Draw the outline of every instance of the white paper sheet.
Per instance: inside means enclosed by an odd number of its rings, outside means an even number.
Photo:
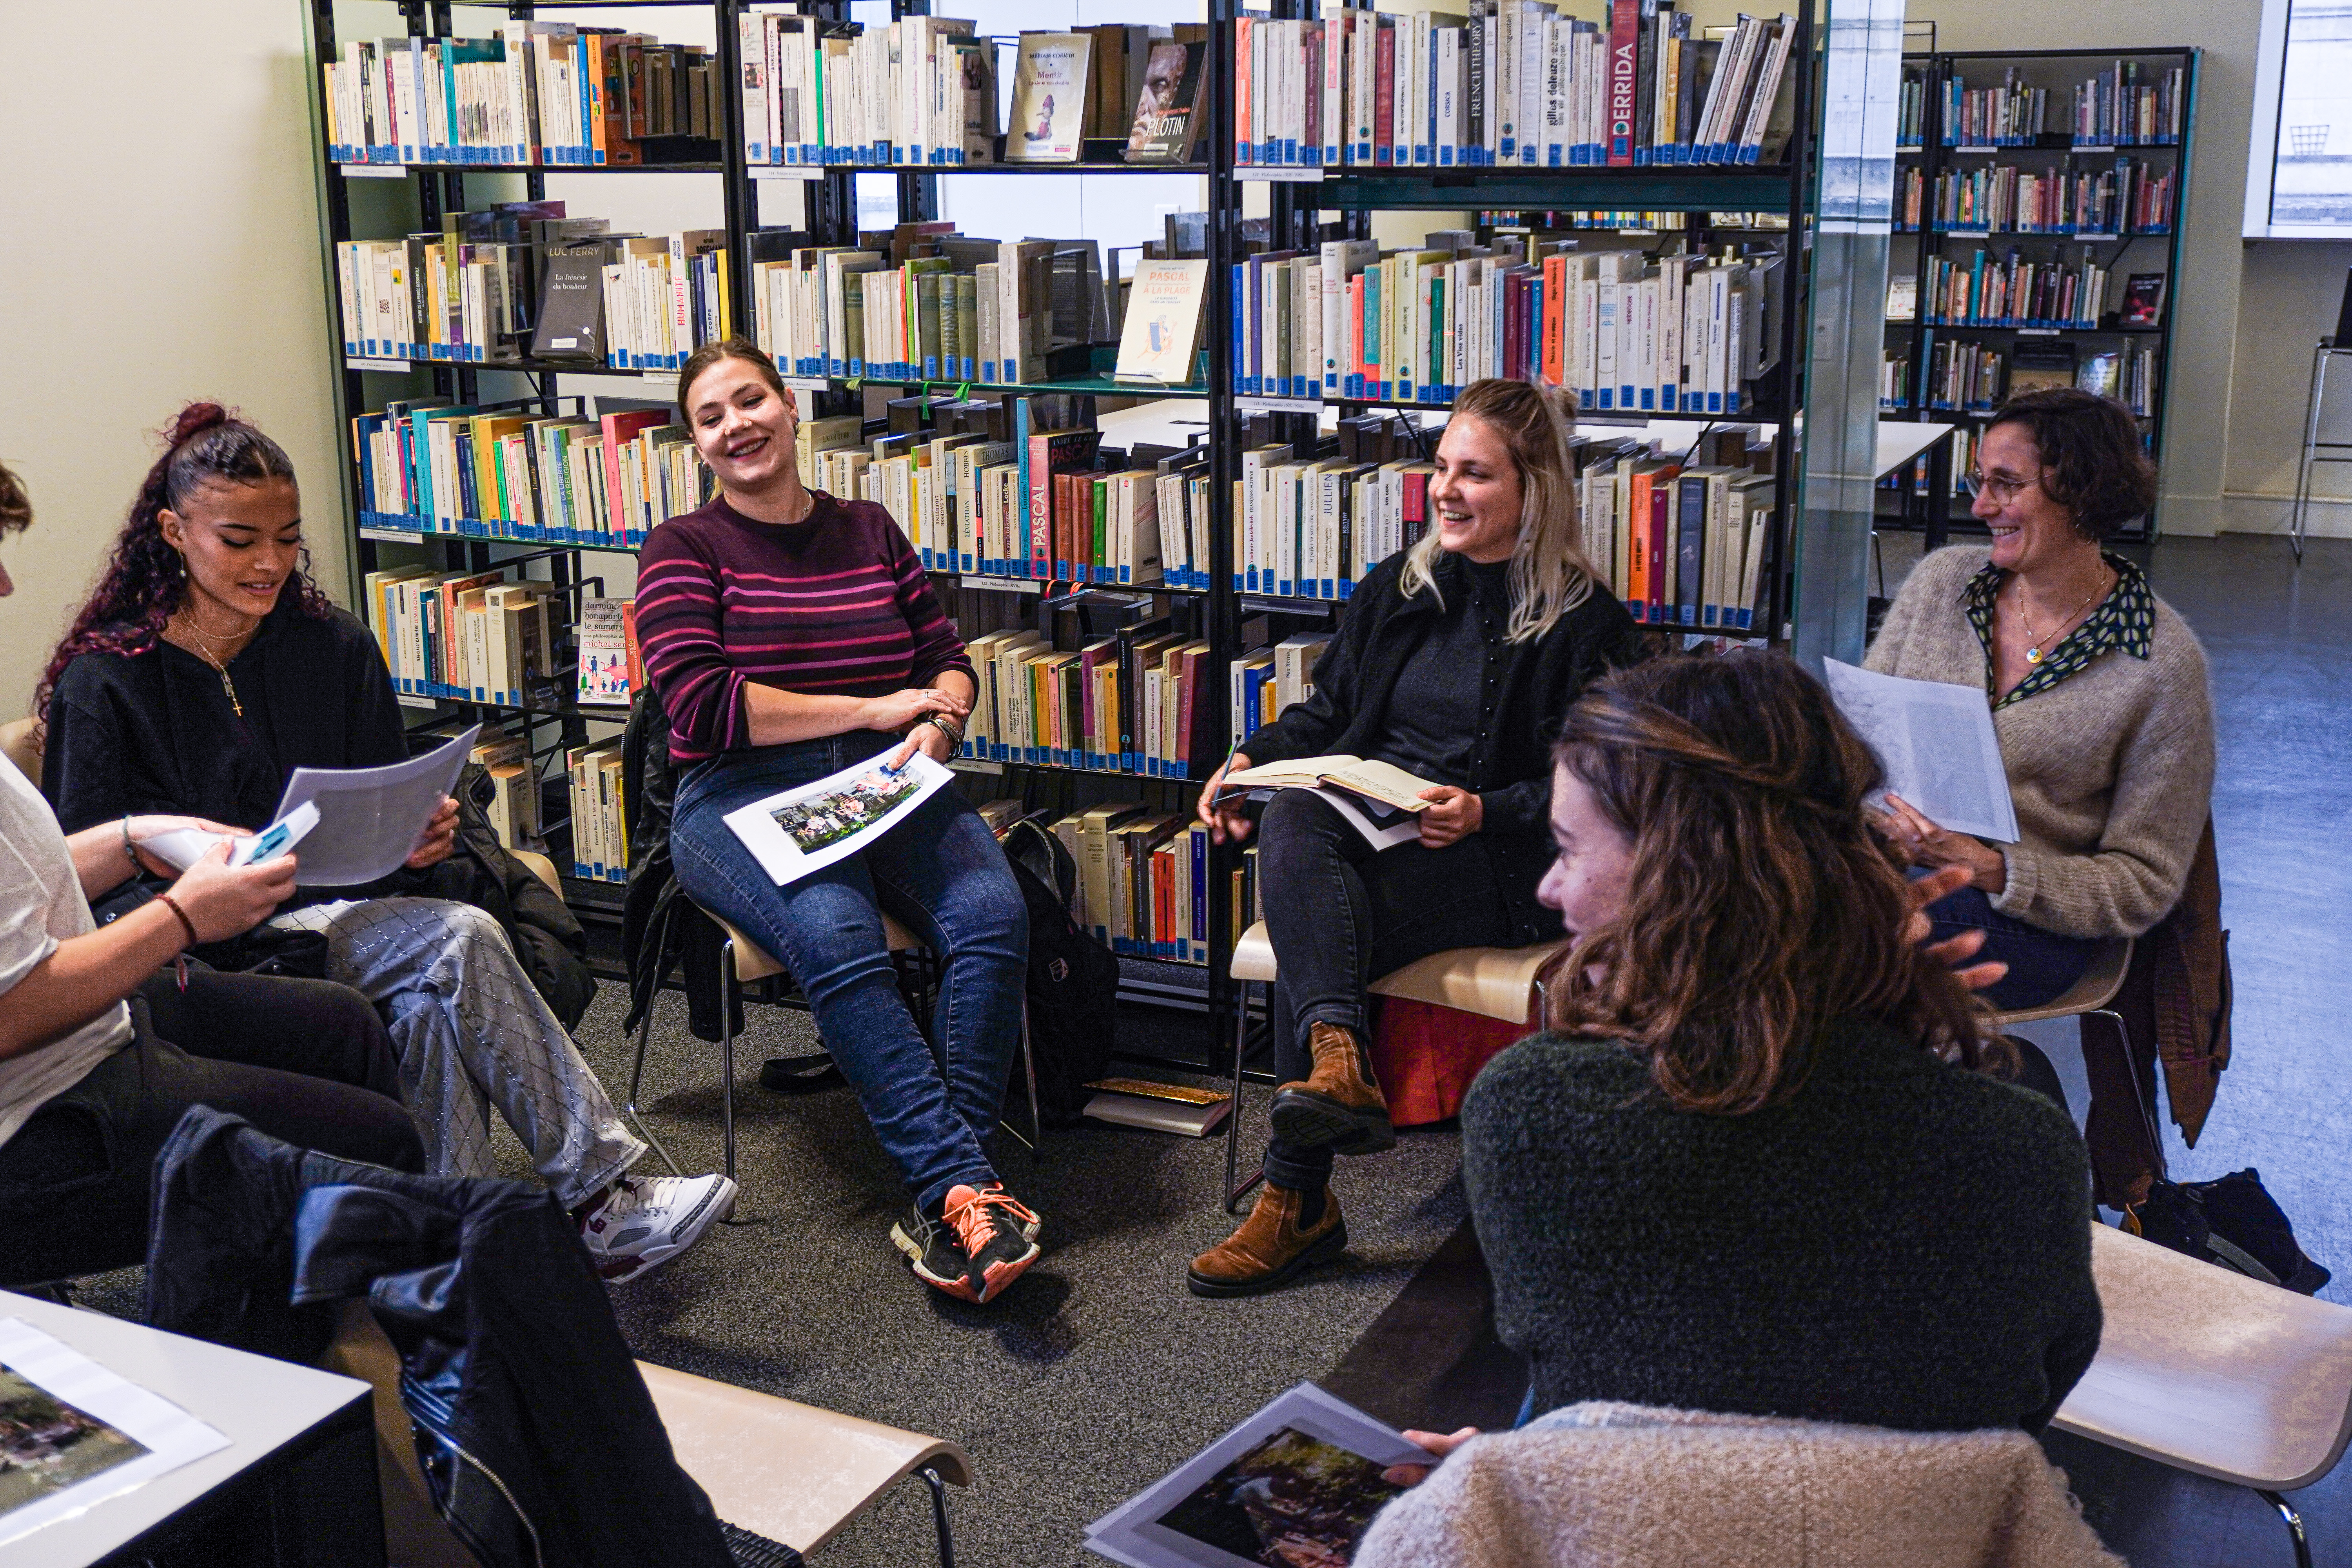
[[[2017,842],[2018,830],[2012,800],[1986,694],[1979,689],[1882,675],[1834,660],[1824,660],[1825,681],[1841,712],[1878,756],[1886,773],[1886,786],[1942,828],[1999,842]]]
[[[229,1446],[227,1436],[144,1388],[138,1387],[23,1320],[0,1319],[0,1431],[11,1438],[10,1452],[0,1453],[0,1546]],[[70,1408],[68,1412],[37,1407],[33,1389]],[[12,1415],[33,1417],[30,1422],[7,1420]]]
[[[1237,1555],[1213,1538],[1227,1535],[1237,1545],[1242,1529],[1280,1528],[1277,1514],[1252,1507],[1260,1493],[1248,1475],[1228,1474],[1244,1457],[1257,1454],[1286,1432],[1316,1444],[1327,1444],[1369,1463],[1374,1477],[1367,1483],[1360,1470],[1348,1497],[1371,1504],[1395,1490],[1376,1480],[1377,1469],[1401,1463],[1434,1464],[1436,1460],[1396,1432],[1308,1383],[1287,1391],[1166,1477],[1087,1528],[1087,1549],[1131,1568],[1252,1568],[1271,1557]],[[1325,1551],[1339,1550],[1332,1561],[1346,1563],[1370,1516],[1367,1512],[1342,1542],[1318,1539]],[[1333,1468],[1327,1462],[1318,1468],[1327,1479]],[[1267,1543],[1262,1533],[1256,1539],[1261,1552]]]
[[[950,770],[918,750],[895,774],[885,768],[887,751],[835,773],[740,808],[722,818],[777,884],[783,885],[856,853],[891,829],[953,776]]]
[[[481,728],[477,724],[425,755],[382,767],[344,770],[297,768],[289,778],[277,813],[278,821],[288,820],[298,807],[309,802],[319,807],[320,826],[307,837],[295,880],[300,886],[351,887],[373,881],[400,868],[414,850],[424,828],[453,789]]]

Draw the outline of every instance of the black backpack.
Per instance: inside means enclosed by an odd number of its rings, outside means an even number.
[[[1041,1121],[1048,1128],[1076,1125],[1091,1093],[1084,1085],[1105,1077],[1115,1042],[1119,968],[1115,954],[1079,926],[1069,911],[1078,869],[1065,846],[1037,822],[1024,819],[1009,829],[1002,841],[1029,910],[1030,950],[1026,992]]]
[[[2152,1184],[2147,1199],[2126,1211],[2125,1229],[2168,1247],[2298,1293],[2311,1295],[2329,1281],[2331,1272],[2302,1253],[2287,1217],[2263,1185],[2256,1170],[2250,1168],[2209,1182],[2176,1184],[2160,1179]]]

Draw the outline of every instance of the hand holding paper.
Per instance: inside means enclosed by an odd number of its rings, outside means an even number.
[[[1834,660],[1824,660],[1824,680],[1842,714],[1877,755],[1885,772],[1887,791],[1913,805],[1927,827],[2013,843],[2019,837],[2014,810],[1988,700],[1982,689],[1881,675]]]

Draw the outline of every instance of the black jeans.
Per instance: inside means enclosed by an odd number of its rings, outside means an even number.
[[[324,981],[220,973],[191,965],[184,994],[171,971],[163,971],[130,1001],[136,1038],[35,1113],[0,1150],[0,1199],[17,1218],[18,1229],[0,1258],[0,1283],[24,1284],[103,1271],[144,1262],[147,1250],[152,1165],[184,1110],[199,1102],[244,1118],[263,1131],[300,1147],[412,1173],[422,1170],[422,1142],[399,1097],[396,1062],[378,1016],[359,992]]]
[[[1470,837],[1436,850],[1411,842],[1377,853],[1344,818],[1311,793],[1282,790],[1265,805],[1258,828],[1265,918],[1279,972],[1269,1009],[1279,1080],[1302,1080],[1312,1069],[1307,1041],[1314,1023],[1334,1024],[1366,1038],[1366,994],[1373,980],[1427,954],[1459,947],[1509,945],[1510,919],[1486,847]],[[1269,1142],[1263,1167],[1270,1183],[1295,1189],[1318,1190],[1328,1180],[1334,1159],[1328,1147],[1297,1148],[1276,1139]]]

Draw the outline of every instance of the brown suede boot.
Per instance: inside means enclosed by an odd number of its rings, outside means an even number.
[[[1307,1192],[1279,1186],[1269,1181],[1264,1184],[1249,1215],[1227,1239],[1194,1259],[1188,1272],[1188,1286],[1194,1295],[1213,1298],[1248,1296],[1276,1289],[1310,1267],[1338,1256],[1346,1247],[1346,1232],[1335,1194],[1327,1185],[1321,1194],[1322,1212],[1316,1224],[1303,1227],[1299,1222],[1311,1196]]]
[[[1367,1047],[1353,1033],[1339,1026],[1320,1022],[1311,1025],[1309,1045],[1314,1065],[1307,1079],[1281,1085],[1272,1101],[1271,1119],[1274,1133],[1293,1147],[1330,1146],[1335,1153],[1345,1155],[1369,1154],[1391,1149],[1396,1141],[1385,1099],[1374,1077]]]

